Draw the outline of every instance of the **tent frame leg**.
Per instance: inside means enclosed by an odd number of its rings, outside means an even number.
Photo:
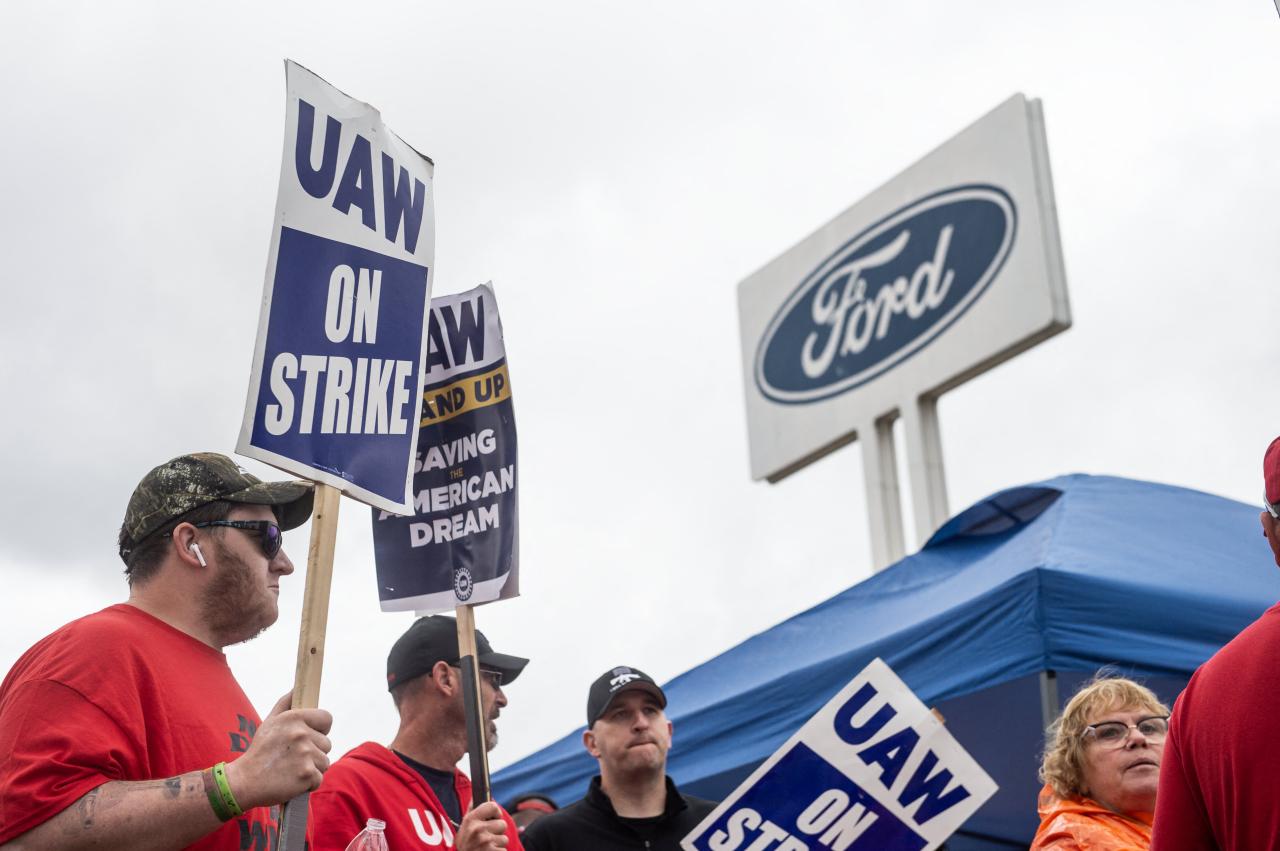
[[[1046,729],[1056,720],[1060,712],[1060,703],[1056,672],[1052,670],[1045,670],[1040,672],[1039,679],[1042,716],[1042,725]]]

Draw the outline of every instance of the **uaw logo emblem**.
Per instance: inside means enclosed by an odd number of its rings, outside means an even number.
[[[455,569],[454,574],[454,588],[456,598],[460,601],[466,601],[471,597],[474,589],[474,585],[471,572],[466,566],[460,566]]]
[[[886,216],[849,240],[806,276],[771,320],[756,351],[754,371],[756,385],[767,398],[785,404],[803,404],[827,399],[866,384],[922,350],[957,321],[987,290],[1009,255],[1017,230],[1017,211],[1011,196],[994,185],[977,184],[953,187],[919,199]]]

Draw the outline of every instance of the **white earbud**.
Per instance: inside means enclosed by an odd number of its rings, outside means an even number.
[[[189,550],[194,553],[201,567],[207,567],[207,563],[198,544],[194,542],[189,545]]]

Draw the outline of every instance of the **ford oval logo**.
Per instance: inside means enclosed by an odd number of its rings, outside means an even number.
[[[755,381],[763,394],[774,401],[793,404],[815,402],[851,390],[878,377],[927,346],[970,308],[989,286],[1009,254],[1016,233],[1017,212],[1008,193],[993,185],[965,185],[943,190],[901,208],[850,239],[804,279],[772,319],[755,354]]]

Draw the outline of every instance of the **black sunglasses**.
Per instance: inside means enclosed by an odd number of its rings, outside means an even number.
[[[269,559],[273,559],[281,550],[283,541],[282,532],[278,524],[272,521],[258,520],[253,521],[243,520],[216,520],[200,522],[193,524],[196,528],[219,527],[226,527],[238,529],[245,531],[257,531],[259,538],[259,544],[265,556]],[[173,532],[167,532],[164,537],[171,537]]]

